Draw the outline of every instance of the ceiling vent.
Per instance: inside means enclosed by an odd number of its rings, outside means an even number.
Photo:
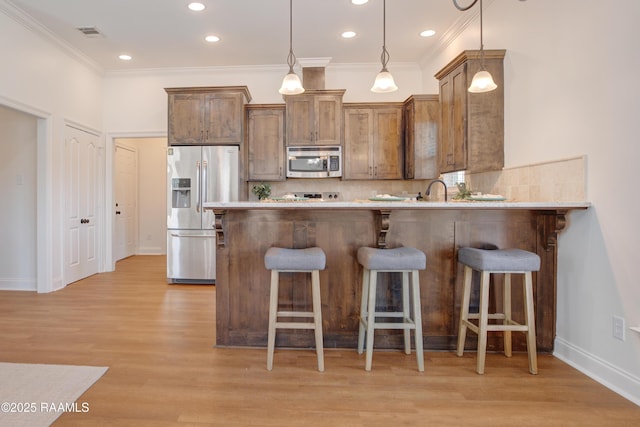
[[[86,36],[91,38],[104,37],[104,35],[95,27],[79,27],[76,29],[81,32]]]

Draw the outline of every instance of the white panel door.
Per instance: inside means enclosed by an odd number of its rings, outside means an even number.
[[[114,247],[115,252],[114,257],[116,261],[135,254],[136,250],[137,220],[137,152],[133,148],[120,145],[116,145],[115,162],[115,217],[116,239]]]
[[[69,284],[98,272],[98,229],[97,218],[98,172],[99,174],[97,136],[88,133],[67,125],[65,129],[65,216],[66,220],[65,239],[65,283]]]

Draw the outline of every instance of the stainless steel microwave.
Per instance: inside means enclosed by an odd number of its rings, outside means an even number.
[[[287,161],[286,176],[292,178],[319,178],[342,177],[342,146],[289,146],[287,149]]]

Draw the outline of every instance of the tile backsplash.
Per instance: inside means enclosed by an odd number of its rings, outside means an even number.
[[[511,168],[506,168],[501,171],[467,174],[465,178],[468,187],[473,191],[479,191],[483,193],[498,194],[502,195],[511,201],[535,202],[540,201],[587,201],[586,176],[587,160],[585,155],[580,157],[560,160]]]
[[[511,201],[534,202],[552,201],[556,202],[565,201],[587,201],[586,178],[587,156],[573,158],[504,169],[500,171],[466,174],[465,179],[468,188],[475,192],[499,194]],[[350,201],[368,198],[376,194],[408,195],[413,196],[420,192],[424,195],[431,180],[381,180],[377,181],[359,180],[342,180],[338,178],[328,179],[288,179],[284,181],[270,182],[272,188],[271,197],[280,197],[287,193],[306,192],[339,192],[341,201]],[[435,200],[443,200],[442,186],[436,185],[431,197]],[[250,200],[257,200],[256,196],[251,193],[251,188],[258,182],[247,182],[247,192]],[[449,189],[450,198],[453,191]]]

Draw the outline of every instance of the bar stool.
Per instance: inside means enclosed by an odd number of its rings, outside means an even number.
[[[322,322],[320,290],[319,270],[324,270],[326,262],[326,255],[321,248],[317,247],[302,249],[292,249],[272,247],[267,250],[264,259],[266,268],[271,271],[270,303],[269,308],[268,345],[267,370],[272,370],[276,333],[276,329],[314,329],[319,372],[324,370]],[[305,272],[311,274],[312,298],[312,311],[278,311],[279,301],[278,293],[279,287],[279,276],[280,272]],[[278,321],[278,317],[295,318],[313,318],[313,322]]]
[[[402,247],[391,249],[381,249],[366,247],[360,247],[357,252],[357,260],[363,267],[362,294],[358,343],[358,354],[362,354],[366,337],[366,356],[365,371],[371,370],[375,329],[404,329],[404,349],[406,354],[411,354],[410,330],[414,330],[417,361],[419,371],[424,372],[424,361],[419,277],[418,270],[426,269],[426,255],[418,249],[407,247]],[[396,312],[379,312],[375,311],[377,281],[377,277],[379,272],[402,272],[402,311]],[[409,279],[410,272],[411,276],[413,317],[410,312]],[[381,322],[377,318],[400,318],[402,322]]]
[[[512,353],[511,331],[518,331],[525,332],[528,351],[529,370],[531,374],[537,374],[537,363],[534,308],[533,299],[532,271],[538,271],[540,267],[540,257],[534,253],[518,249],[501,249],[491,250],[463,247],[458,250],[458,262],[464,265],[464,281],[463,300],[461,305],[457,351],[458,357],[463,355],[467,328],[478,334],[477,355],[477,374],[483,374],[484,370],[487,341],[487,332],[496,331],[503,331],[505,357],[511,357]],[[511,274],[524,274],[524,301],[525,319],[523,325],[512,320],[511,303]],[[489,299],[490,274],[504,273],[503,308],[503,313],[488,313]],[[469,307],[473,269],[481,273],[480,290],[479,313],[469,313]],[[502,324],[489,324],[489,320],[502,320]],[[474,319],[478,321],[478,325],[470,321]]]

